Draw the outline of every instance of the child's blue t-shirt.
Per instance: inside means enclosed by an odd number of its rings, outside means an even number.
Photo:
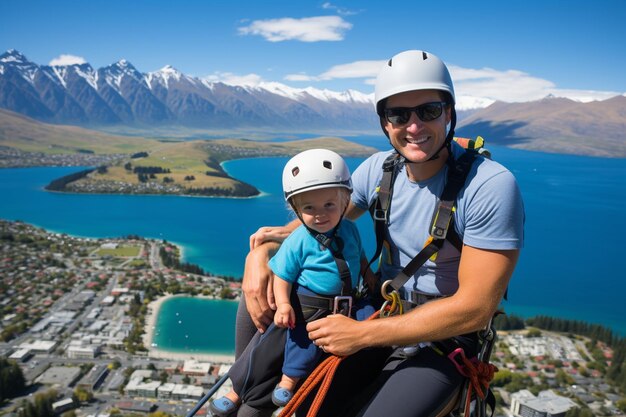
[[[269,266],[275,275],[282,279],[291,283],[296,283],[322,295],[341,295],[342,285],[337,265],[331,251],[321,245],[304,226],[300,226],[285,239],[278,251],[270,260]],[[342,253],[350,270],[352,281],[352,288],[356,288],[359,278],[361,257],[363,253],[361,240],[356,225],[350,220],[342,219],[337,235],[343,240],[343,248]]]

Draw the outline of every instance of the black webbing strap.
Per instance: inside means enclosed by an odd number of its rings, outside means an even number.
[[[397,153],[392,153],[387,157],[383,163],[383,174],[377,190],[377,197],[371,205],[369,210],[374,223],[376,242],[376,248],[374,254],[368,264],[368,267],[379,257],[382,251],[385,232],[389,218],[389,212],[393,191],[393,184],[399,169],[405,161],[404,157]]]
[[[454,231],[453,216],[455,208],[456,199],[467,178],[476,154],[474,151],[466,151],[462,156],[455,160],[451,152],[447,162],[448,166],[448,171],[445,185],[436,210],[433,217],[430,233],[433,239],[412,259],[392,281],[389,285],[396,290],[400,290],[404,285],[428,259],[440,250],[449,234],[455,236],[456,240],[460,241],[457,233],[449,233],[449,231]]]
[[[340,278],[342,282],[342,288],[341,295],[346,295],[344,296],[352,295],[352,280],[350,271],[342,252],[344,247],[344,242],[337,234],[339,225],[337,226],[333,233],[333,237],[331,238],[321,233],[312,233],[315,239],[322,245],[328,249],[331,253],[337,266]],[[312,228],[308,230],[312,232]]]

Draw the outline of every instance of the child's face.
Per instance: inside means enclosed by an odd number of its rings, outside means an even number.
[[[343,213],[349,197],[348,193],[341,188],[335,187],[309,191],[298,195],[294,197],[297,208],[305,225],[319,233],[324,233],[333,229],[339,222]]]

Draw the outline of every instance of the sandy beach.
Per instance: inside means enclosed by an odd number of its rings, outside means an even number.
[[[146,315],[143,339],[144,346],[148,349],[148,357],[158,359],[188,360],[192,359],[200,361],[206,361],[225,364],[234,362],[234,355],[227,355],[204,353],[197,353],[171,352],[152,346],[152,342],[157,318],[161,305],[170,298],[183,296],[188,297],[189,295],[180,294],[182,295],[166,295],[157,299],[148,305],[148,310]],[[195,296],[199,298],[202,296]]]

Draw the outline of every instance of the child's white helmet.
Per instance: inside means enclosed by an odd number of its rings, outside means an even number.
[[[326,149],[312,149],[300,153],[296,155],[288,161],[284,168],[282,177],[283,189],[286,200],[288,200],[295,195],[308,191],[319,189],[334,187],[342,187],[352,191],[350,172],[345,162],[341,156],[334,152]]]

